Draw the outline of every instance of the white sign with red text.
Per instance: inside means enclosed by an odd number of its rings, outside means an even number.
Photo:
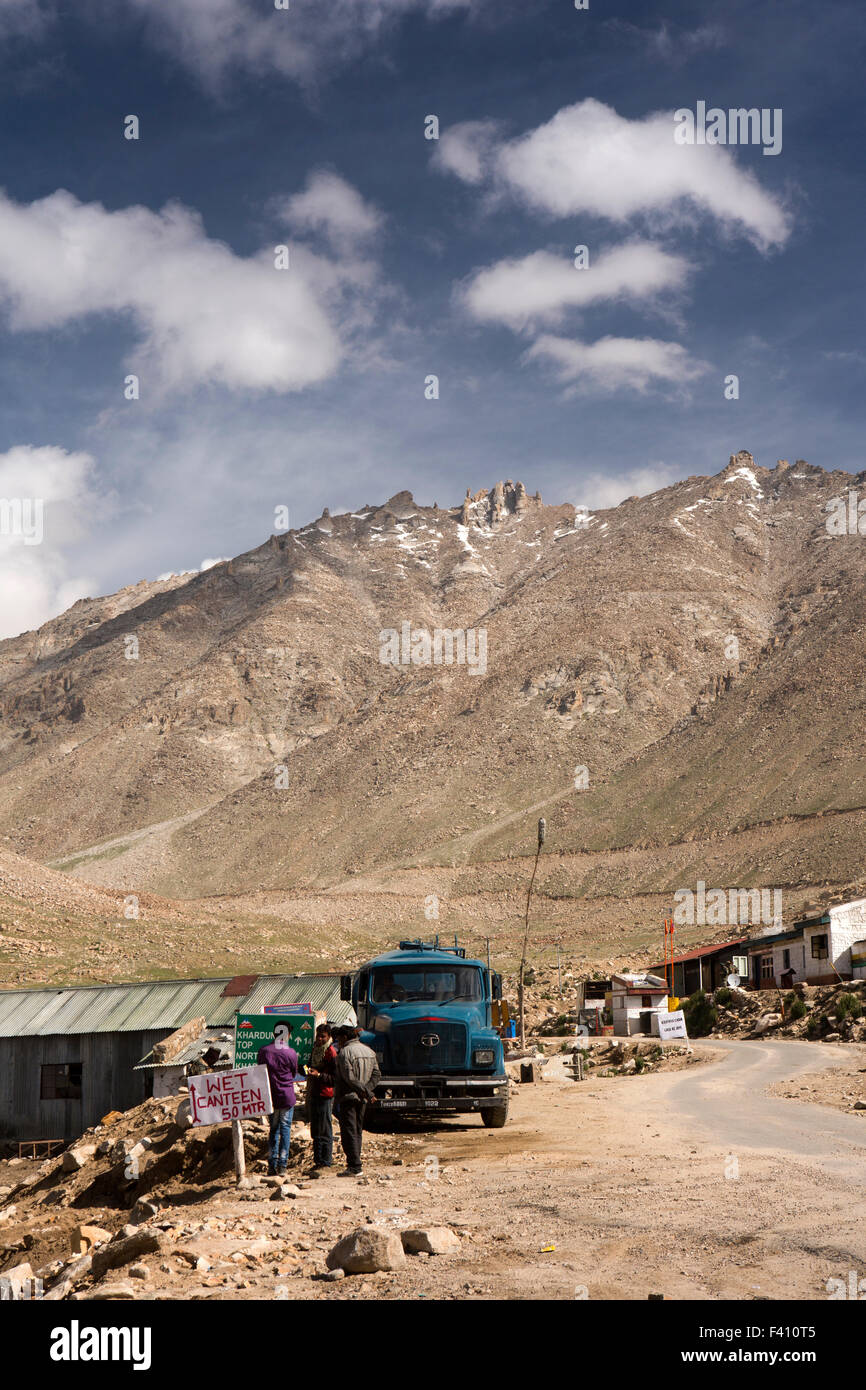
[[[273,1110],[268,1072],[264,1065],[254,1065],[236,1069],[188,1076],[188,1082],[192,1125],[209,1125],[232,1120],[240,1120],[270,1114]]]

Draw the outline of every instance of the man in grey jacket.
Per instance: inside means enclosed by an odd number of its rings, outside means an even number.
[[[362,1172],[361,1154],[364,1116],[367,1104],[375,1102],[375,1087],[379,1084],[381,1077],[375,1052],[360,1041],[360,1029],[345,1026],[336,1033],[339,1046],[336,1064],[335,1099],[338,1103],[338,1115],[342,1145],[345,1153],[347,1166],[339,1176],[359,1176]]]

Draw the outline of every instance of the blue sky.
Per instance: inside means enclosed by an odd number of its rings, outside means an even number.
[[[44,497],[43,544],[0,535],[0,634],[34,627],[76,599],[254,547],[274,529],[274,507],[288,505],[293,525],[411,488],[420,501],[447,504],[502,477],[520,478],[548,500],[605,505],[694,473],[715,472],[742,446],[771,467],[779,456],[859,471],[863,466],[863,32],[857,3],[601,4],[579,12],[569,0],[298,0],[278,12],[270,0],[0,0],[2,159],[0,226],[0,495]],[[697,106],[782,109],[782,151],[767,157],[759,145],[676,146],[673,111]],[[140,139],[123,139],[126,115],[139,116]],[[275,246],[289,246],[290,269],[274,268]],[[424,140],[425,116],[438,116],[439,140]],[[140,399],[123,398],[127,375],[139,376]],[[739,376],[739,400],[725,400],[724,378]],[[572,265],[577,244],[589,247],[589,268]],[[439,376],[439,399],[424,399],[428,375]]]

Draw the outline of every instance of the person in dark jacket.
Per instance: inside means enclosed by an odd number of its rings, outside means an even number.
[[[274,1041],[262,1047],[257,1054],[257,1063],[267,1066],[274,1108],[269,1118],[270,1137],[268,1170],[270,1175],[286,1173],[288,1159],[293,1112],[296,1101],[294,1082],[299,1070],[297,1053],[290,1047],[288,1029],[285,1024],[277,1024],[274,1028]]]
[[[328,1168],[332,1166],[333,1139],[332,1114],[337,1053],[333,1044],[330,1026],[326,1023],[318,1026],[309,1063],[306,1068],[307,1083],[307,1099],[313,1148],[313,1169]]]
[[[338,1114],[342,1144],[346,1158],[347,1167],[339,1176],[358,1176],[362,1173],[361,1154],[364,1116],[367,1104],[375,1102],[375,1088],[382,1080],[375,1052],[360,1041],[360,1029],[345,1027],[338,1030],[339,1044],[336,1066],[335,1095],[338,1102]]]

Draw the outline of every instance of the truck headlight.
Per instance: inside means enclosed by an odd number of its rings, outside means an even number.
[[[493,1049],[478,1049],[473,1052],[473,1065],[478,1066],[492,1066],[496,1057]]]

